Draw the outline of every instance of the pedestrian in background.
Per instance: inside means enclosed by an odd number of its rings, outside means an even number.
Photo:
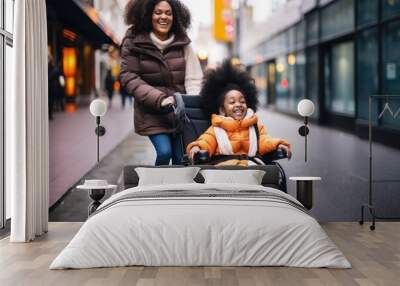
[[[54,102],[56,97],[57,89],[57,80],[58,82],[57,72],[55,66],[53,62],[53,58],[51,54],[48,54],[48,116],[51,121],[53,118],[53,114]]]
[[[65,90],[64,92],[65,84],[65,78],[60,65],[57,65],[55,69],[57,79],[56,80],[56,91],[57,89],[55,100],[55,106],[54,110],[59,111],[64,111],[65,95]]]
[[[129,101],[130,107],[132,104],[132,96],[129,95],[129,93],[127,93],[126,88],[124,86],[120,85],[120,89],[121,101],[122,109],[126,108],[125,107],[126,101]]]
[[[174,92],[193,94],[199,94],[201,82],[203,76],[200,64],[190,44],[190,40],[187,35],[187,30],[191,22],[190,12],[184,4],[177,0],[130,0],[126,6],[125,11],[125,23],[130,26],[122,42],[121,51],[121,83],[134,98],[134,120],[135,130],[138,134],[149,137],[157,153],[156,165],[168,165],[172,158],[172,164],[181,164],[183,151],[183,147],[179,136],[175,136],[174,117],[171,106],[175,104]]]
[[[108,69],[106,74],[105,81],[105,87],[109,101],[109,108],[113,107],[112,106],[112,100],[114,92],[114,86],[115,80],[110,69]]]

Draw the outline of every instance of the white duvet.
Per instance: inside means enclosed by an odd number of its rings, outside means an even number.
[[[214,184],[184,184],[131,188],[113,196],[100,205],[99,212],[87,220],[72,240],[50,265],[50,269],[103,267],[136,265],[157,266],[279,266],[351,268],[350,264],[341,252],[330,239],[315,219],[308,215],[294,204],[301,204],[290,196],[272,188],[250,185]],[[125,196],[139,192],[168,190],[195,191],[204,192],[208,190],[219,191],[265,191],[272,199],[238,197],[196,197],[144,198],[114,202]]]

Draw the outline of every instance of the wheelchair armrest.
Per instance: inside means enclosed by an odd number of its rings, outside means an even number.
[[[282,149],[277,149],[277,150],[270,152],[262,156],[263,161],[266,162],[270,162],[278,160],[287,158],[287,153]]]
[[[268,153],[262,156],[262,159],[264,163],[266,163],[278,160],[287,158],[287,153],[282,149],[278,149],[276,150]],[[208,151],[202,150],[201,151],[195,154],[193,164],[207,164],[207,163],[210,159],[210,157]],[[184,165],[188,165],[191,163],[187,155],[185,155],[184,158],[183,163]]]

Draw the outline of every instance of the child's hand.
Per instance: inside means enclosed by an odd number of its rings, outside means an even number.
[[[282,149],[286,152],[288,160],[290,160],[292,155],[291,148],[285,145],[281,144],[279,144],[278,147],[278,149]]]
[[[189,157],[191,161],[192,160],[193,162],[195,154],[199,152],[201,149],[197,146],[193,146],[195,147],[192,147],[189,153]]]

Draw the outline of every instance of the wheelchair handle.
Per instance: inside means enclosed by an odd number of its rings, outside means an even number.
[[[193,160],[195,164],[200,164],[204,163],[208,161],[210,157],[208,151],[204,150],[200,150],[199,152],[194,155],[194,160]]]
[[[277,150],[270,152],[262,156],[263,160],[267,162],[275,161],[278,160],[287,158],[287,154],[285,150],[281,149],[277,149]]]

